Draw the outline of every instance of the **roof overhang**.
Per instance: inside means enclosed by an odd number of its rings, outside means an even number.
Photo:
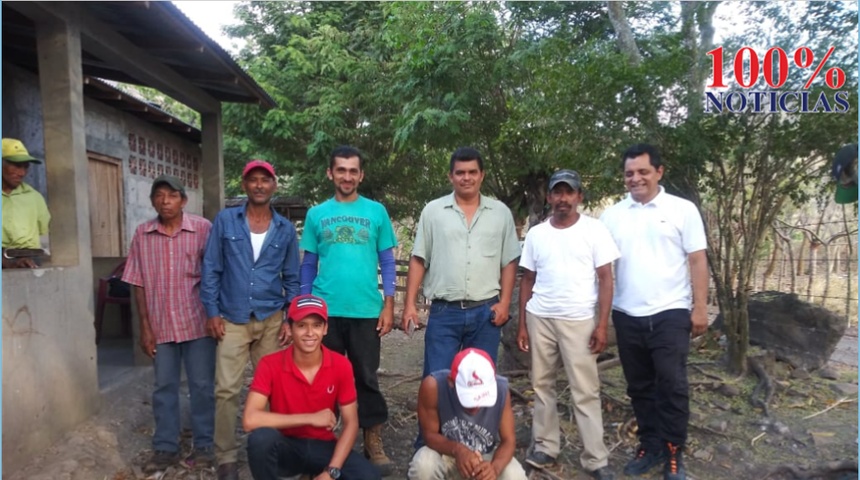
[[[87,97],[95,99],[119,110],[123,111],[196,143],[201,143],[201,130],[162,110],[159,106],[140,99],[128,93],[122,91],[96,78],[84,76],[84,93]]]
[[[3,60],[38,73],[35,21],[59,19],[79,25],[81,33],[82,67],[84,75],[154,88],[202,113],[219,112],[221,102],[254,103],[266,108],[274,108],[276,103],[233,59],[229,54],[207,35],[170,2],[7,2],[2,2]]]

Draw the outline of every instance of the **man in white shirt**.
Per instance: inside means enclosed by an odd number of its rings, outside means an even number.
[[[525,461],[538,469],[553,465],[561,447],[557,406],[556,375],[561,362],[565,370],[575,406],[575,415],[583,446],[580,463],[593,478],[603,480],[615,478],[608,466],[609,452],[604,443],[597,356],[606,347],[606,337],[613,291],[611,263],[619,257],[619,252],[603,223],[576,211],[583,198],[580,176],[575,171],[559,170],[550,177],[547,199],[552,207],[552,215],[548,221],[530,228],[526,237],[520,262],[524,270],[520,286],[518,346],[523,352],[531,352],[531,376],[535,396],[533,422],[533,447]]]
[[[622,254],[615,264],[616,283],[612,314],[620,357],[637,423],[640,445],[635,456],[624,468],[625,475],[640,475],[663,463],[665,480],[685,480],[682,452],[686,440],[689,415],[689,398],[686,366],[690,339],[703,333],[708,325],[706,307],[708,282],[707,243],[701,216],[693,203],[665,192],[659,184],[664,168],[656,148],[647,144],[636,144],[623,154],[624,177],[629,196],[605,211],[601,217]]]

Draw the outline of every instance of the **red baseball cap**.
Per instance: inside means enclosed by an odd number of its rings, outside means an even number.
[[[327,322],[327,307],[325,302],[322,298],[309,294],[294,297],[288,310],[288,317],[296,322],[302,320],[310,315],[315,314],[320,316],[322,320]]]
[[[449,376],[454,382],[457,395],[461,405],[466,408],[489,407],[496,404],[498,391],[495,373],[495,367],[491,358],[485,351],[474,348],[467,348],[458,353],[454,358]]]
[[[264,169],[268,174],[274,178],[276,177],[274,168],[271,164],[263,160],[255,159],[248,162],[245,166],[243,170],[242,177],[243,178],[252,170],[256,168]]]

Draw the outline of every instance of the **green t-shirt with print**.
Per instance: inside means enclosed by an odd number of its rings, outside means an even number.
[[[381,313],[383,302],[382,294],[378,287],[379,252],[396,246],[397,242],[387,211],[381,203],[359,196],[355,202],[339,202],[332,198],[308,211],[300,244],[300,249],[319,255],[318,273],[313,283],[312,292],[326,301],[329,315],[352,318],[376,318]]]

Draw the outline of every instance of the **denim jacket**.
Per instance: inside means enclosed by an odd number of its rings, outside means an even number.
[[[219,316],[235,324],[247,324],[252,315],[261,321],[279,310],[286,310],[291,300],[299,291],[299,259],[296,229],[291,222],[273,210],[272,220],[258,259],[254,262],[250,231],[246,218],[246,203],[240,206],[224,209],[215,217],[207,243],[202,264],[201,299],[208,318]]]

